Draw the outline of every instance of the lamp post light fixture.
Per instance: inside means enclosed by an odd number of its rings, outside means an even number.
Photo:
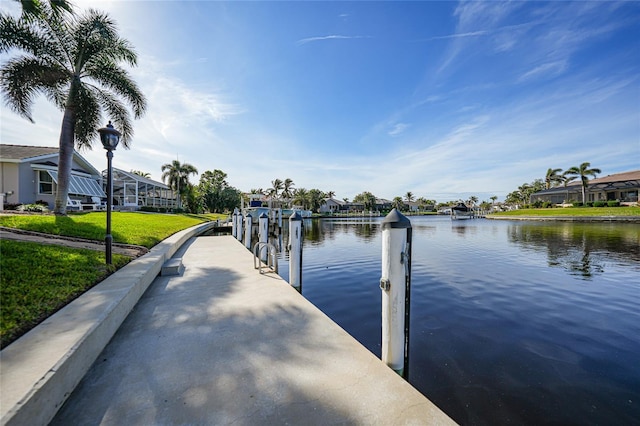
[[[106,217],[105,256],[107,265],[112,265],[112,246],[111,223],[111,217],[113,193],[112,170],[112,164],[113,152],[116,148],[120,139],[121,133],[114,128],[110,120],[106,127],[98,129],[103,146],[107,151],[107,204]]]

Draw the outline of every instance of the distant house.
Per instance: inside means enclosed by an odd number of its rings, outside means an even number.
[[[320,206],[319,213],[326,213],[335,214],[346,211],[347,207],[345,202],[332,198],[324,198],[324,204]]]
[[[10,204],[30,204],[40,201],[46,202],[51,210],[53,210],[58,179],[58,148],[0,144],[0,193],[6,194],[4,202]],[[102,175],[93,166],[74,150],[69,193],[69,198],[80,203],[92,203],[92,197],[106,198],[102,183]]]
[[[638,202],[638,194],[640,190],[640,170],[632,171],[614,174],[599,178],[590,179],[586,193],[586,202],[618,200],[623,204],[634,204]],[[555,204],[563,204],[575,201],[582,202],[582,184],[579,180],[572,182],[566,186],[561,186],[548,189],[534,193],[530,197],[530,202],[533,203],[537,201],[548,202]]]

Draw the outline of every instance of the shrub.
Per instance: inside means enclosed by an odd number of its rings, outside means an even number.
[[[42,200],[38,200],[34,202],[36,203],[35,204],[46,206],[48,207],[48,205],[49,205],[47,201]]]
[[[575,207],[582,207],[583,205],[583,203],[582,202],[578,202],[574,201],[573,203],[572,201],[572,206]]]
[[[595,201],[593,204],[594,207],[603,207],[607,206],[607,202],[605,201]]]
[[[543,207],[544,203],[541,200],[537,200],[530,205],[534,208],[539,208]]]
[[[40,204],[23,204],[17,208],[18,211],[29,212],[37,212],[44,213],[49,211],[48,207]]]
[[[547,201],[546,201],[542,203],[542,207],[545,208],[553,208],[554,206],[551,202]]]
[[[594,205],[594,203],[592,202],[587,202],[586,205],[588,207],[593,207]]]
[[[20,203],[12,203],[10,204],[5,204],[4,207],[5,210],[18,210],[18,206],[19,207],[23,205]]]
[[[620,207],[620,201],[618,200],[611,200],[607,202],[608,207]]]
[[[158,208],[151,206],[141,206],[140,209],[140,211],[147,212],[158,212]]]

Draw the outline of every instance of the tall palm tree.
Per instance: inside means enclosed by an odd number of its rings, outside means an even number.
[[[470,196],[468,200],[468,204],[474,207],[479,200],[477,196]]]
[[[178,208],[181,207],[181,194],[187,194],[191,185],[189,181],[189,176],[198,174],[197,168],[187,163],[181,163],[177,160],[173,160],[172,163],[168,163],[161,166],[162,173],[162,181],[167,183],[173,190],[175,190],[178,196]]]
[[[563,170],[558,168],[554,169],[550,168],[547,171],[545,178],[545,189],[549,189],[554,186],[556,186],[564,181],[563,174],[557,174]]]
[[[299,188],[294,190],[293,196],[293,200],[294,205],[304,207],[302,208],[306,209],[310,202],[309,196],[309,192],[304,188]]]
[[[579,177],[581,179],[582,189],[582,203],[585,204],[586,200],[586,191],[588,187],[589,176],[593,176],[595,178],[597,174],[601,173],[601,170],[597,168],[591,168],[590,162],[584,162],[579,166],[575,166],[568,169],[565,173],[570,176],[574,176],[571,180]]]
[[[103,111],[122,134],[121,140],[124,147],[129,148],[133,132],[128,105],[132,110],[135,118],[141,117],[146,109],[146,99],[121,63],[136,66],[137,56],[129,42],[118,35],[115,22],[105,13],[91,9],[79,17],[54,12],[52,8],[43,6],[36,18],[25,17],[15,18],[5,14],[0,14],[0,54],[16,49],[20,52],[0,66],[0,89],[7,105],[17,113],[33,123],[31,108],[37,95],[42,93],[64,113],[59,141],[58,179],[54,210],[55,214],[65,214],[70,181],[74,148],[89,148],[98,137],[97,128],[104,124]]]
[[[335,191],[329,191],[326,193],[326,197],[332,199],[335,195]]]

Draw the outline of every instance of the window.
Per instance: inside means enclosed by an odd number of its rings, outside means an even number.
[[[38,192],[41,194],[53,194],[53,180],[50,174],[46,171],[42,170],[38,172]]]

